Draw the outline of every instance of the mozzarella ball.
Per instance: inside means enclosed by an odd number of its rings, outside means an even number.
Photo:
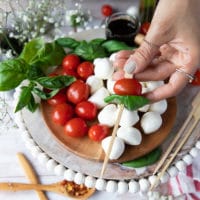
[[[148,91],[151,91],[163,85],[164,85],[164,81],[148,81],[147,83],[146,81],[146,86],[148,89]]]
[[[139,120],[139,116],[137,111],[132,111],[125,108],[124,107],[122,114],[119,125],[125,127],[127,127],[135,125]]]
[[[94,62],[94,72],[95,76],[101,79],[105,80],[111,78],[112,75],[114,71],[114,68],[111,62],[108,58],[97,58],[99,59],[95,59]]]
[[[141,144],[142,138],[142,136],[139,130],[133,127],[120,127],[117,132],[117,136],[122,139],[123,139],[126,144],[133,145],[137,145]]]
[[[113,63],[116,59],[116,57],[117,53],[112,53],[109,58],[109,60]]]
[[[98,117],[99,123],[102,124],[106,125],[110,127],[113,127],[115,125],[116,119],[117,108],[115,104],[109,104],[106,106],[99,112]]]
[[[92,103],[96,104],[96,105],[98,109],[102,108],[108,104],[104,101],[105,96],[106,97],[109,96],[109,92],[108,91],[105,87],[102,87],[99,89],[93,94],[89,97],[88,101],[92,102]]]
[[[125,149],[125,145],[123,140],[120,138],[116,137],[114,140],[113,144],[109,158],[109,159],[114,160],[119,158],[123,153]],[[109,136],[103,139],[101,145],[102,143],[102,147],[105,153],[106,154],[107,154],[111,139],[112,139],[112,136]]]
[[[145,106],[139,108],[138,111],[142,112],[146,112],[149,111],[150,105],[148,103],[147,105],[143,105]]]
[[[103,80],[93,75],[91,76],[89,76],[86,81],[86,83],[90,86],[90,90],[92,94],[102,87],[103,87]]]
[[[162,119],[159,113],[155,112],[147,112],[142,116],[141,121],[141,126],[145,134],[150,134],[156,131],[161,127],[162,123]]]
[[[107,85],[106,83],[108,91],[112,94],[116,94],[115,93],[113,89],[116,82],[117,81],[111,80],[113,79],[108,79],[107,81]]]
[[[162,100],[158,102],[152,103],[150,106],[149,111],[159,112],[157,113],[162,114],[167,110],[167,102],[165,98],[164,100]]]

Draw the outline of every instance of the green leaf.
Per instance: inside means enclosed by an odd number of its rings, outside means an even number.
[[[42,99],[45,100],[46,100],[56,95],[60,90],[61,89],[55,89],[52,91],[48,93],[46,93],[42,90],[38,88],[33,88],[33,92]]]
[[[74,53],[78,55],[84,59],[87,60],[91,61],[95,59],[96,58],[100,58],[107,57],[107,53],[103,47],[99,45],[94,44],[90,44],[85,41],[82,41],[79,46],[76,47],[74,51]]]
[[[103,100],[107,103],[113,102],[114,103],[120,104],[124,104],[125,107],[129,110],[136,110],[141,107],[149,103],[149,100],[142,96],[131,96],[129,95],[123,96],[115,94],[108,96]]]
[[[34,80],[40,77],[45,76],[44,72],[42,71],[40,67],[36,66],[31,66],[28,68],[27,77],[29,80]]]
[[[151,165],[158,161],[162,153],[162,150],[159,148],[154,149],[151,153],[150,151],[150,153],[145,155],[145,156],[139,158],[131,161],[128,161],[121,164],[128,167],[138,168]]]
[[[72,49],[76,48],[80,43],[80,42],[72,38],[66,37],[62,38],[60,38],[56,40],[56,43],[61,46],[64,47]]]
[[[5,91],[10,90],[15,88],[26,78],[26,74],[29,66],[28,65],[23,59],[17,58],[16,59],[8,60],[0,63],[0,91]]]
[[[36,66],[41,68],[41,70],[43,70],[47,67],[49,67],[59,65],[62,61],[62,60],[65,55],[64,49],[55,42],[50,43],[46,43],[41,39],[35,39],[26,44],[20,56],[20,58],[23,58],[28,64],[32,66]]]
[[[101,45],[110,53],[116,52],[122,50],[133,50],[134,48],[129,46],[125,43],[120,41],[113,40],[109,40],[105,42]]]
[[[27,106],[32,100],[32,93],[31,93],[33,86],[31,85],[29,86],[24,86],[20,89],[22,89],[17,105],[15,109],[15,112],[17,112]]]
[[[70,85],[72,83],[76,80],[75,77],[71,76],[63,76],[59,75],[61,76],[49,77],[41,77],[36,80],[37,82],[45,88],[52,89],[60,89]]]
[[[104,41],[105,43],[106,39],[101,38],[97,38],[92,40],[88,43],[90,44],[93,45],[101,45]]]
[[[36,112],[34,111],[38,108],[39,104],[35,102],[34,96],[31,94],[31,97],[29,102],[27,106],[28,110],[32,112]]]

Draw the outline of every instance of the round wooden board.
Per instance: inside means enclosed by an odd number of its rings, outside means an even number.
[[[43,100],[41,107],[44,119],[47,125],[56,140],[67,149],[73,153],[77,155],[87,159],[99,161],[103,161],[105,155],[103,151],[100,143],[93,141],[87,136],[80,138],[75,138],[68,136],[64,134],[63,127],[56,125],[51,119],[52,107]],[[135,159],[144,155],[148,153],[157,147],[162,144],[169,134],[175,122],[176,116],[176,101],[174,98],[168,100],[168,108],[166,112],[162,115],[163,123],[160,129],[154,133],[148,135],[142,134],[142,142],[139,146],[134,146],[126,145],[125,151],[121,157],[117,160],[113,160],[110,162],[123,162]]]

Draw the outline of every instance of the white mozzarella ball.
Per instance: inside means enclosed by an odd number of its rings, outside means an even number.
[[[107,81],[107,85],[106,83],[108,91],[112,94],[115,94],[114,89],[113,91],[114,85],[114,84],[117,82],[111,79],[108,79]]]
[[[163,114],[167,109],[167,102],[165,98],[164,100],[162,100],[158,102],[152,103],[150,106],[149,110],[152,111],[160,113],[158,114]]]
[[[109,158],[109,159],[114,160],[119,158],[123,153],[125,149],[125,145],[123,140],[120,138],[116,137],[114,140],[113,144]],[[106,154],[107,154],[111,139],[112,139],[112,136],[109,136],[103,139],[101,145],[102,143],[102,147],[105,153]]]
[[[149,111],[150,105],[148,103],[147,105],[143,105],[145,106],[139,108],[138,111],[142,112],[146,112]]]
[[[126,144],[133,145],[137,145],[141,144],[142,138],[142,136],[139,130],[133,127],[120,127],[117,132],[117,136],[122,139],[123,139]]]
[[[117,191],[118,187],[117,182],[112,180],[110,180],[109,182],[108,180],[106,187],[106,191],[109,192],[113,193]]]
[[[135,125],[139,120],[139,116],[137,111],[132,111],[125,108],[124,108],[122,113],[119,125],[125,127],[127,127]]]
[[[95,186],[96,189],[101,191],[104,190],[105,190],[106,186],[106,180],[104,179],[97,179]]]
[[[113,62],[117,59],[116,58],[117,53],[112,53],[109,58],[110,61]]]
[[[99,89],[89,97],[88,101],[92,102],[92,103],[96,104],[96,105],[98,109],[102,108],[108,104],[104,101],[105,96],[106,97],[109,96],[109,92],[108,91],[105,87],[102,87]]]
[[[141,121],[141,126],[145,134],[149,134],[154,132],[158,130],[161,127],[162,123],[162,119],[159,113],[155,112],[147,112],[142,116]]]
[[[103,80],[93,75],[91,76],[89,76],[86,81],[86,83],[90,86],[90,90],[92,94],[102,87],[103,87]]]
[[[116,120],[117,108],[115,104],[109,104],[103,108],[99,113],[98,116],[98,120],[100,124],[102,124],[106,125],[110,127],[113,127],[115,124]]]
[[[123,194],[128,192],[128,185],[125,181],[122,181],[118,182],[118,192],[119,194]]]
[[[164,81],[148,81],[147,83],[146,81],[146,86],[148,89],[148,91],[152,91],[152,90],[156,89],[156,88],[161,86],[164,85]]]
[[[99,59],[95,59],[94,62],[94,72],[95,76],[101,79],[105,80],[111,78],[112,75],[114,71],[114,68],[110,60],[108,59],[110,58],[97,58]]]

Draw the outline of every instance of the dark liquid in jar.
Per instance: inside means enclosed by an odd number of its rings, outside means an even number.
[[[131,21],[124,19],[119,19],[117,20],[111,21],[108,25],[106,29],[106,35],[107,39],[114,39],[125,42],[130,45],[133,45],[134,43],[134,37],[136,34],[138,28],[136,24]]]

